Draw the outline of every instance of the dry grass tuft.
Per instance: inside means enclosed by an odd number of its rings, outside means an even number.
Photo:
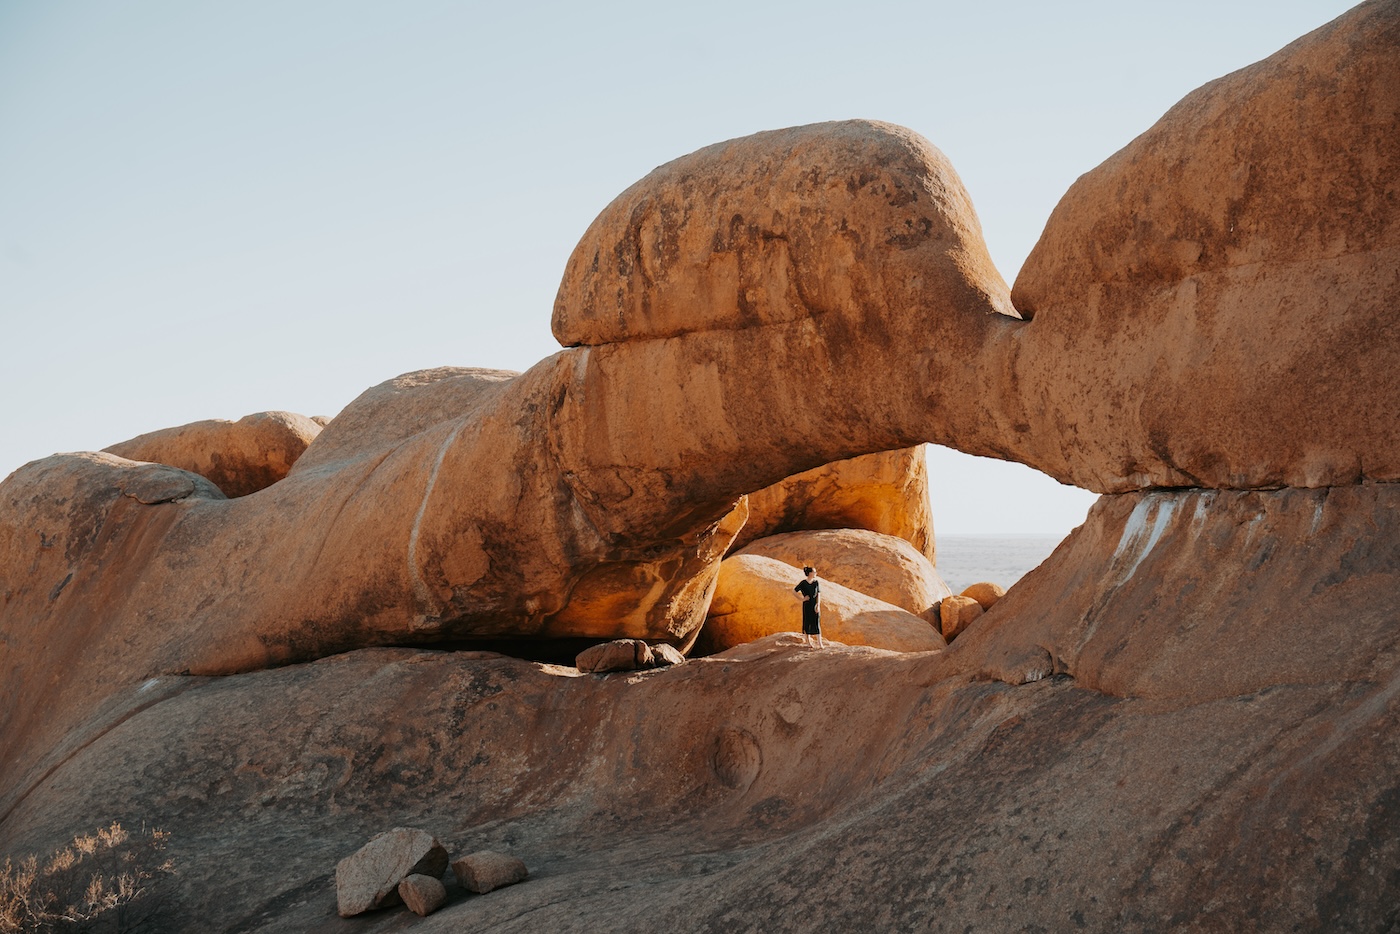
[[[158,905],[154,895],[157,884],[175,872],[173,863],[163,855],[170,834],[158,830],[144,831],[134,838],[116,822],[91,834],[79,836],[42,862],[33,855],[18,863],[6,859],[0,867],[0,934],[94,931],[135,932],[148,926]]]

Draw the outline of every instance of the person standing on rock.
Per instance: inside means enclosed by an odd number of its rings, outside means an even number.
[[[802,601],[802,628],[805,646],[810,646],[815,635],[817,648],[825,648],[820,626],[820,586],[813,567],[807,565],[804,569],[805,579],[799,582],[794,589]]]

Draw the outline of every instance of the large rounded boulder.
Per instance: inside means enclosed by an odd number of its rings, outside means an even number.
[[[950,590],[927,559],[904,539],[860,529],[832,529],[784,533],[756,540],[741,550],[736,555],[757,555],[776,559],[794,567],[814,566],[823,579],[920,615],[949,594]]]
[[[803,576],[800,569],[772,558],[748,554],[726,558],[721,564],[717,589],[696,651],[712,653],[781,632],[801,632],[801,606],[793,587]],[[847,645],[863,645],[905,652],[935,651],[946,647],[946,641],[928,622],[896,606],[829,581],[821,581],[821,627],[824,637]]]
[[[322,426],[308,417],[289,412],[272,411],[252,414],[236,421],[210,419],[147,433],[106,448],[105,452],[130,460],[162,464],[198,474],[211,481],[228,497],[240,497],[262,490],[284,478],[322,431]]]

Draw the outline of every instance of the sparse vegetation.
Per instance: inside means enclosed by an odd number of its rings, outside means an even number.
[[[176,870],[164,852],[170,834],[155,829],[134,836],[116,822],[89,835],[79,835],[68,845],[43,859],[32,855],[18,864],[7,858],[0,867],[0,934],[15,934],[35,932],[134,932],[149,928],[158,904],[154,896],[157,885]]]

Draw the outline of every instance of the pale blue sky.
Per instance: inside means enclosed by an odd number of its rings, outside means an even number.
[[[1199,84],[1257,60],[1343,12],[1350,4],[1307,0],[917,3],[704,3],[191,2],[0,0],[0,476],[53,451],[96,449],[156,428],[271,409],[333,415],[364,388],[405,371],[446,364],[523,369],[555,350],[548,321],[565,258],[590,221],[618,193],[657,165],[712,142],[770,128],[857,116],[891,120],[921,132],[949,155],[973,196],[993,256],[1010,282],[1063,191]],[[1093,499],[1022,467],[935,452],[935,518],[942,532],[1068,531]]]

